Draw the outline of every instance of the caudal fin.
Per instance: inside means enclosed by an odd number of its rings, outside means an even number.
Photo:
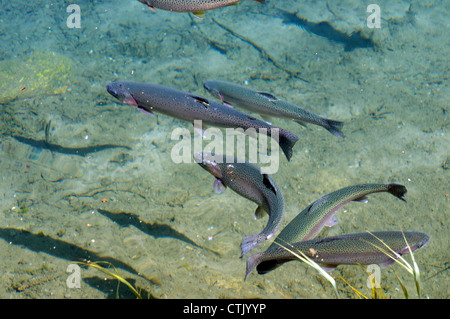
[[[258,234],[253,234],[244,237],[241,243],[241,258],[253,249],[257,247],[260,243],[264,241],[265,239],[264,235]]]
[[[388,192],[400,199],[406,202],[405,198],[404,200],[404,195],[406,194],[407,190],[405,186],[403,185],[393,183],[388,185]]]
[[[291,158],[293,153],[293,148],[295,144],[298,140],[300,138],[294,134],[286,130],[280,128],[279,137],[279,145],[283,151],[283,152],[288,160],[289,162]]]
[[[263,253],[257,253],[252,255],[247,259],[246,266],[246,274],[244,280],[246,280],[249,274],[257,267],[260,262],[261,257]]]
[[[326,126],[324,126],[329,132],[336,136],[340,138],[344,138],[343,137],[342,129],[344,124],[343,122],[334,120],[326,119]]]

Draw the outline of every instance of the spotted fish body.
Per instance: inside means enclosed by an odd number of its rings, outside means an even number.
[[[236,158],[232,161],[227,163],[227,158],[223,155],[206,152],[204,153],[196,153],[194,156],[196,162],[203,168],[216,177],[215,188],[216,192],[218,192],[226,187],[230,188],[238,194],[256,203],[258,207],[255,213],[257,218],[261,218],[264,212],[269,213],[269,219],[267,224],[263,231],[257,234],[245,236],[241,244],[241,252],[243,256],[269,238],[273,235],[281,223],[284,213],[284,199],[280,189],[272,178],[266,174],[262,174],[259,167],[253,164],[246,162],[239,162]]]
[[[156,8],[169,11],[182,12],[192,12],[202,17],[203,11],[210,10],[226,6],[238,4],[242,0],[138,0],[142,3],[147,5],[152,9]],[[265,0],[255,0],[259,2],[263,2]]]
[[[326,129],[335,136],[342,138],[343,136],[341,130],[343,126],[342,122],[324,118],[320,116],[301,108],[298,106],[279,99],[270,93],[261,92],[248,87],[224,81],[212,80],[204,81],[204,87],[213,95],[229,105],[240,107],[260,115],[268,120],[271,116],[284,118],[293,120],[301,124],[305,123],[309,123],[320,126]]]
[[[404,254],[410,253],[409,246],[412,252],[427,245],[431,238],[425,233],[413,231],[404,232],[400,231],[384,231],[382,232],[362,233],[325,237],[299,242],[286,246],[290,251],[286,250],[284,247],[280,247],[251,255],[247,260],[246,279],[255,267],[259,274],[264,274],[269,272],[287,262],[298,259],[292,252],[301,256],[300,252],[319,264],[327,270],[332,270],[339,264],[358,265],[381,264],[382,267],[387,267]]]
[[[325,225],[331,226],[336,223],[335,216],[336,212],[346,204],[351,201],[359,201],[366,202],[368,194],[380,192],[387,192],[403,200],[403,196],[407,191],[405,185],[393,184],[362,184],[346,187],[326,195],[312,203],[301,212],[280,232],[275,241],[280,244],[292,243],[312,239],[317,236]],[[275,248],[279,246],[274,242],[268,249]]]
[[[128,105],[135,106],[139,109],[148,113],[158,112],[178,119],[192,123],[196,120],[201,120],[202,124],[216,127],[229,128],[241,128],[246,131],[250,128],[259,133],[278,138],[277,142],[289,161],[293,153],[292,149],[299,137],[284,129],[272,126],[263,121],[257,119],[239,111],[225,106],[217,102],[209,100],[200,96],[165,86],[138,82],[132,82],[120,81],[110,83],[106,87],[107,91],[122,102]]]

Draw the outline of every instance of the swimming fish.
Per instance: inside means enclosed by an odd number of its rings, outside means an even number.
[[[269,248],[279,247],[275,242],[283,245],[287,243],[292,243],[312,239],[318,235],[324,226],[332,226],[337,224],[337,220],[334,216],[340,208],[351,201],[368,202],[366,195],[378,192],[387,192],[404,201],[404,196],[407,191],[405,186],[393,183],[391,184],[363,184],[355,185],[343,188],[328,194],[317,200],[308,206],[301,212],[283,229]]]
[[[204,11],[232,5],[236,5],[242,0],[137,0],[140,2],[148,6],[151,10],[156,11],[155,8],[171,11],[180,12],[191,12],[199,17],[204,17]],[[265,0],[254,0],[261,3]]]
[[[228,187],[240,195],[256,203],[258,206],[255,213],[255,218],[261,218],[265,212],[270,216],[267,224],[263,231],[257,234],[245,236],[241,244],[241,257],[243,256],[269,238],[273,235],[281,223],[284,213],[284,199],[281,191],[275,182],[269,175],[261,173],[259,167],[253,164],[246,162],[239,162],[236,158],[231,162],[227,162],[226,155],[214,154],[210,152],[194,153],[194,160],[203,168],[216,177],[214,184],[214,190],[219,193]]]
[[[359,264],[361,265],[380,264],[382,268],[394,263],[401,256],[410,252],[408,244],[412,252],[420,248],[424,247],[430,242],[430,237],[426,233],[414,231],[403,232],[401,231],[383,231],[381,232],[370,232],[326,237],[303,241],[277,248],[254,254],[247,259],[246,279],[255,267],[256,267],[259,274],[264,274],[269,272],[287,262],[298,259],[292,252],[301,256],[300,251],[315,262],[321,265],[325,270],[330,271],[340,264],[354,265]]]
[[[208,80],[203,83],[206,90],[219,99],[228,105],[239,106],[253,112],[260,114],[265,120],[270,121],[270,116],[285,118],[294,120],[302,125],[305,122],[321,126],[337,137],[343,138],[341,130],[343,126],[343,122],[324,118],[320,116],[301,108],[296,105],[279,99],[271,93],[261,92],[248,87],[224,81],[212,80]]]
[[[157,112],[185,121],[193,123],[196,120],[201,120],[203,124],[216,127],[229,128],[241,128],[245,130],[252,128],[257,132],[273,136],[274,130],[277,130],[278,137],[277,141],[289,161],[293,153],[292,149],[298,139],[296,135],[284,129],[272,126],[267,123],[232,108],[227,107],[217,102],[186,92],[160,85],[150,84],[138,82],[111,82],[106,87],[107,91],[113,96],[128,105],[135,106],[139,109],[148,113]]]

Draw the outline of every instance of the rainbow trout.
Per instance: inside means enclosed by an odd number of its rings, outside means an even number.
[[[320,126],[324,128],[334,135],[341,138],[343,137],[341,130],[343,126],[342,122],[325,118],[303,109],[298,106],[279,99],[270,93],[262,92],[240,85],[228,82],[215,80],[209,80],[204,82],[204,86],[211,94],[225,103],[232,106],[236,105],[247,110],[261,115],[265,120],[270,121],[270,116],[280,117],[293,120],[303,125],[305,122]]]
[[[408,244],[412,252],[420,248],[424,247],[429,243],[430,239],[429,235],[421,232],[411,231],[406,232],[398,231],[382,231],[384,232],[363,233],[351,234],[318,238],[306,241],[301,241],[285,247],[279,247],[251,255],[247,260],[246,279],[255,267],[259,274],[264,274],[269,272],[287,262],[298,259],[292,252],[301,256],[299,251],[329,271],[333,270],[336,266],[341,264],[354,265],[358,264],[363,265],[376,264],[380,264],[383,268],[395,262],[401,256],[410,252]]]
[[[152,11],[156,11],[155,8],[169,11],[182,12],[191,12],[199,17],[204,17],[204,11],[218,8],[231,5],[236,5],[242,0],[137,0],[140,2],[148,6]],[[253,0],[261,3],[265,0]]]
[[[312,239],[318,235],[324,226],[332,226],[338,223],[334,215],[338,210],[350,201],[368,202],[366,195],[378,192],[387,192],[404,201],[404,196],[407,191],[405,186],[397,184],[360,184],[343,188],[328,194],[317,200],[308,206],[293,219],[280,233],[272,244],[268,249],[279,247],[275,242],[282,245]]]
[[[203,168],[213,175],[216,179],[214,183],[214,189],[218,194],[228,187],[240,195],[256,203],[258,206],[255,213],[255,218],[261,218],[265,211],[270,216],[267,224],[263,231],[257,234],[245,236],[241,244],[241,257],[243,256],[269,238],[273,235],[279,226],[282,220],[284,212],[284,199],[280,189],[272,178],[266,174],[261,174],[259,166],[246,162],[239,162],[236,158],[231,162],[226,163],[226,155],[213,154],[209,152],[193,154],[195,161]]]
[[[277,141],[289,161],[293,153],[292,149],[298,139],[296,135],[284,129],[272,126],[263,121],[257,119],[246,114],[228,107],[221,104],[193,94],[164,86],[137,82],[114,82],[109,84],[105,87],[109,93],[116,98],[127,105],[135,106],[140,110],[150,114],[157,112],[185,121],[193,123],[196,120],[201,120],[203,124],[217,127],[228,128],[241,128],[245,130],[252,128],[259,133],[265,134],[269,136],[278,137]]]

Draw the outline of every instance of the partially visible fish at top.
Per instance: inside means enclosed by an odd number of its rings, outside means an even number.
[[[190,12],[202,19],[204,15],[204,11],[223,7],[225,6],[236,5],[242,0],[137,0],[140,2],[147,5],[154,12],[156,8],[169,11],[182,12]],[[253,0],[262,3],[265,0]]]

